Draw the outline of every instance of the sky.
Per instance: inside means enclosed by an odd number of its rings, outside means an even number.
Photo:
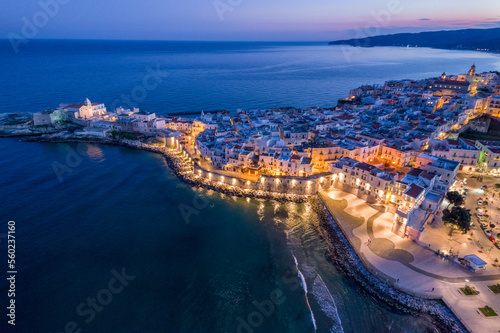
[[[324,41],[353,38],[392,33],[459,29],[473,27],[483,28],[500,27],[500,6],[497,0],[341,0],[151,0],[21,0],[17,1],[4,1],[0,15],[0,38],[109,39],[248,41]]]

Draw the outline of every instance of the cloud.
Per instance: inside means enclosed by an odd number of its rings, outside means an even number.
[[[429,21],[432,19],[428,18],[420,18],[422,19],[418,19],[418,21]]]

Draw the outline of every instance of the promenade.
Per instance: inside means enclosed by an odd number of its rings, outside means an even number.
[[[392,223],[394,219],[394,214],[388,213],[382,213],[373,208],[364,201],[351,194],[337,190],[320,191],[321,198],[367,267],[383,280],[403,291],[424,298],[441,298],[453,311],[470,331],[479,333],[494,332],[500,332],[500,317],[484,317],[478,309],[487,305],[493,308],[496,312],[500,314],[500,294],[495,294],[486,287],[500,282],[500,268],[494,267],[489,263],[486,270],[475,272],[468,271],[456,263],[437,255],[433,250],[409,240],[403,239],[391,232]],[[474,287],[480,295],[466,296],[459,290],[466,285]]]
[[[254,182],[259,180],[259,175],[252,174],[247,174],[239,172],[234,172],[215,168],[206,161],[198,154],[196,152],[193,145],[184,145],[184,151],[190,156],[192,160],[198,159],[198,165],[205,170],[211,172],[216,173],[222,175],[226,177],[237,178],[247,181],[251,181]]]

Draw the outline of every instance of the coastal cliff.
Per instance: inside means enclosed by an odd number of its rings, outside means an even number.
[[[395,46],[405,46],[426,47],[442,49],[463,50],[477,50],[495,52],[500,52],[500,28],[495,28],[491,29],[470,29],[447,31],[424,32],[418,33],[404,33],[357,38],[345,40],[330,41],[329,45],[348,45],[358,47]]]

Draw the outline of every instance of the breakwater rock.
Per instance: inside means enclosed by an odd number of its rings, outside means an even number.
[[[417,315],[425,315],[430,316],[440,332],[460,333],[468,331],[456,316],[452,312],[448,307],[436,300],[428,300],[413,296],[403,292],[391,286],[377,277],[368,270],[357,253],[351,245],[341,229],[320,200],[316,197],[311,199],[311,203],[314,209],[320,218],[320,232],[329,245],[330,252],[328,255],[329,260],[342,272],[363,289],[370,293],[377,299],[402,312]]]
[[[28,142],[74,143],[104,144],[120,146],[147,151],[160,154],[165,158],[169,167],[179,179],[188,184],[195,187],[200,187],[222,193],[231,196],[270,200],[274,200],[280,202],[296,202],[298,203],[306,201],[311,196],[280,193],[261,190],[245,189],[235,186],[224,184],[216,183],[204,178],[198,176],[193,173],[193,166],[184,159],[182,157],[178,151],[164,147],[154,146],[138,141],[122,139],[118,139],[91,137],[77,137],[67,132],[50,135],[33,136],[23,137],[22,140]]]

